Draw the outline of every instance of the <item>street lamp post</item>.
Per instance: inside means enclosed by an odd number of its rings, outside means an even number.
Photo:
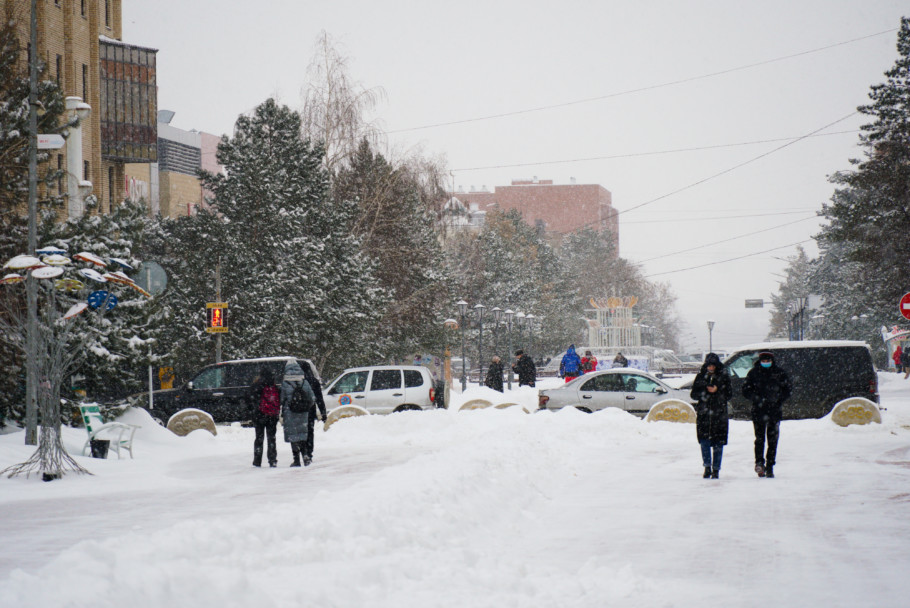
[[[533,360],[534,357],[534,345],[533,341],[534,337],[534,324],[536,317],[532,314],[528,314],[525,318],[525,322],[528,327],[528,350]]]
[[[707,321],[707,326],[709,330],[709,352],[713,352],[713,328],[716,323],[712,320]]]
[[[521,312],[516,312],[515,317],[515,322],[518,329],[518,348],[523,349],[523,330],[524,324],[525,314]]]
[[[494,307],[491,311],[493,318],[494,323],[493,327],[494,335],[494,349],[496,355],[500,354],[498,340],[498,328],[502,318],[503,312],[499,307]]]
[[[482,373],[483,359],[482,355],[483,341],[482,334],[483,336],[483,314],[486,308],[483,304],[479,303],[474,308],[476,312],[477,321],[479,326],[478,349],[478,368]]]
[[[460,322],[462,343],[461,353],[462,363],[462,371],[461,380],[462,392],[466,391],[466,373],[465,350],[465,333],[464,331],[465,319],[468,303],[461,299],[457,304],[459,310],[461,323]]]
[[[510,309],[506,309],[503,313],[507,325],[508,335],[508,356],[506,360],[511,361],[512,353],[512,323],[514,312]],[[513,371],[511,364],[508,364],[508,388],[510,391],[512,387]]]

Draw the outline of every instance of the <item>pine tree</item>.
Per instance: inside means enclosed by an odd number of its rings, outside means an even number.
[[[870,104],[859,107],[859,111],[873,120],[862,127],[861,144],[865,149],[865,159],[851,161],[854,169],[838,173],[831,179],[838,187],[821,212],[830,222],[818,237],[821,254],[817,274],[828,272],[853,283],[845,285],[819,280],[818,284],[825,302],[821,310],[826,328],[841,327],[844,333],[850,327],[833,318],[838,315],[851,319],[873,319],[887,326],[903,321],[897,310],[897,303],[910,281],[910,240],[906,236],[910,231],[910,17],[901,20],[897,44],[898,58],[892,68],[885,73],[886,82],[870,87]]]
[[[780,339],[789,340],[794,333],[794,315],[798,313],[794,308],[802,298],[808,298],[811,292],[809,282],[812,275],[812,268],[808,256],[802,246],[797,246],[797,253],[789,258],[784,281],[780,283],[778,292],[772,295],[772,307],[768,339]],[[802,319],[804,326],[808,325],[804,310]]]
[[[203,333],[204,302],[215,299],[215,270],[220,267],[222,300],[229,303],[229,329],[222,342],[224,359],[287,354],[312,357],[323,370],[338,370],[346,361],[376,350],[381,342],[375,328],[389,300],[384,290],[375,284],[373,264],[360,252],[360,241],[350,233],[355,210],[353,203],[333,202],[328,195],[328,179],[322,164],[323,148],[300,137],[300,115],[269,99],[247,115],[238,118],[232,138],[223,138],[216,154],[225,174],[202,173],[203,185],[214,193],[211,211],[200,211],[197,216],[161,221],[161,237],[152,248],[169,273],[168,316],[171,322],[167,342],[177,345],[171,356],[176,368],[185,372],[213,359],[210,337]]]

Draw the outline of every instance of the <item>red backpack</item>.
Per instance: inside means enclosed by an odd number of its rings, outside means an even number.
[[[279,416],[280,412],[280,396],[278,387],[273,385],[263,386],[259,407],[261,413],[268,416]]]

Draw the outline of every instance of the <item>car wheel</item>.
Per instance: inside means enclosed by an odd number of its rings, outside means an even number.
[[[590,408],[583,406],[575,406],[576,408],[577,409],[583,412],[588,413],[593,413],[593,412]]]
[[[412,404],[405,404],[400,406],[399,406],[393,410],[393,414],[394,413],[405,411],[419,411],[423,409],[420,406]]]

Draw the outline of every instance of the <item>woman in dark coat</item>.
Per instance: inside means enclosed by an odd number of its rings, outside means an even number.
[[[493,356],[485,380],[484,385],[499,392],[503,392],[503,369],[504,369],[499,356]]]
[[[715,353],[710,353],[705,357],[705,362],[694,380],[690,397],[698,402],[695,407],[697,415],[696,427],[697,439],[701,447],[704,469],[703,478],[718,478],[722,460],[723,446],[727,443],[729,423],[727,405],[732,395],[732,386],[728,372]]]
[[[315,395],[309,383],[303,375],[290,375],[286,374],[281,389],[281,407],[285,441],[291,444],[293,461],[290,466],[298,468],[301,464],[301,455],[305,455],[308,432],[308,422],[310,415],[309,408],[302,412],[295,412],[290,409],[291,396],[298,387],[308,395],[306,401],[311,404],[315,402]]]

